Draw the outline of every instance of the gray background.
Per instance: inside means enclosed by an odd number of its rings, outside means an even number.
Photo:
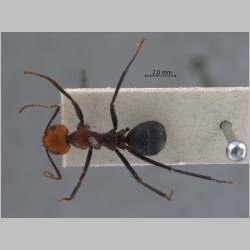
[[[134,167],[138,174],[148,183],[164,192],[169,192],[171,187],[176,191],[171,203],[143,187],[136,182],[125,167],[90,168],[81,188],[73,201],[58,203],[56,199],[70,195],[81,173],[81,168],[62,169],[60,156],[53,156],[54,161],[61,171],[63,179],[58,182],[46,178],[41,174],[43,170],[52,171],[52,167],[44,151],[41,140],[45,128],[52,114],[51,109],[31,108],[18,115],[18,111],[23,105],[31,103],[56,104],[60,102],[59,92],[48,83],[35,77],[24,75],[22,70],[31,70],[52,77],[64,88],[80,87],[81,70],[87,70],[88,88],[115,87],[122,72],[136,50],[136,45],[143,37],[147,38],[140,54],[133,64],[123,83],[123,87],[188,87],[205,86],[202,80],[192,66],[193,59],[202,57],[206,64],[206,71],[213,85],[221,87],[236,86],[248,86],[249,64],[249,33],[2,33],[2,77],[1,81],[2,113],[2,168],[1,191],[2,217],[249,217],[249,172],[248,165],[227,165],[177,166],[181,169],[206,175],[219,179],[234,180],[236,185],[224,185],[165,171],[156,167]],[[171,70],[178,78],[145,78],[144,74],[151,74],[155,70]],[[54,122],[60,122],[60,115]]]

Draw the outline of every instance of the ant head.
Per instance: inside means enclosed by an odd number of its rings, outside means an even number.
[[[70,145],[67,141],[67,137],[68,131],[67,127],[61,124],[56,124],[49,126],[44,135],[42,139],[43,145],[51,154],[58,155],[66,154],[69,150],[70,149]]]

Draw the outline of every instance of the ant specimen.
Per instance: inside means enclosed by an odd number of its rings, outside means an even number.
[[[71,101],[79,121],[76,131],[68,135],[68,128],[62,124],[58,124],[50,125],[60,109],[60,105],[27,104],[20,109],[19,115],[25,108],[35,106],[49,108],[56,107],[56,110],[45,129],[42,141],[49,159],[57,174],[57,177],[53,174],[47,171],[43,171],[43,175],[48,178],[58,180],[62,179],[61,174],[49,154],[60,155],[65,154],[70,150],[70,145],[83,150],[89,148],[84,168],[80,177],[78,183],[69,197],[59,199],[58,202],[65,200],[72,200],[80,187],[90,164],[93,148],[98,150],[103,146],[115,152],[130,172],[136,181],[157,194],[169,200],[170,200],[174,192],[171,188],[170,194],[168,195],[154,188],[143,181],[137,174],[123,155],[118,149],[126,150],[143,161],[164,169],[175,172],[204,179],[222,183],[234,184],[234,182],[228,181],[222,181],[206,176],[181,170],[175,169],[174,168],[155,161],[144,156],[155,155],[161,151],[166,142],[166,134],[163,125],[155,121],[150,121],[139,124],[134,128],[125,136],[125,134],[131,129],[127,128],[123,129],[117,132],[118,122],[114,106],[115,101],[122,83],[129,68],[139,52],[145,40],[144,37],[138,46],[138,49],[121,76],[110,104],[110,110],[113,127],[111,130],[106,133],[99,133],[90,131],[88,126],[84,124],[84,116],[79,106],[73,98],[58,85],[55,81],[48,77],[31,71],[24,71],[24,74],[32,74],[46,79],[50,82],[64,95]]]

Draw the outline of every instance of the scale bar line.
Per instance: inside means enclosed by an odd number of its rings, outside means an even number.
[[[176,75],[145,75],[145,77],[176,77]]]

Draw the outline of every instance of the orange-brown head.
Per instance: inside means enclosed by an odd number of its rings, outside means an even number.
[[[43,145],[51,154],[60,155],[65,154],[69,151],[70,147],[70,145],[67,141],[67,137],[68,131],[67,127],[61,124],[56,124],[49,126],[49,127],[46,131],[42,139]]]

